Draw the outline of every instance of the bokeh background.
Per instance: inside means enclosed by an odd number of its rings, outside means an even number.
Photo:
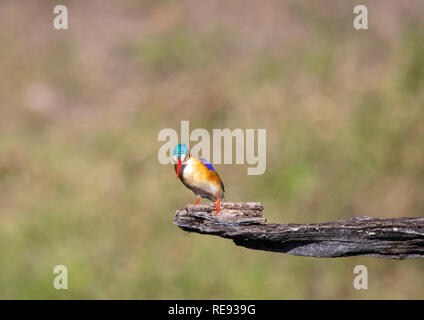
[[[261,201],[269,221],[301,223],[330,221],[364,214],[381,218],[424,215],[424,2],[419,0],[341,1],[237,1],[192,0],[174,1],[31,1],[1,0],[0,11],[0,298],[151,299],[303,299],[424,298],[424,260],[393,261],[364,257],[320,259],[249,250],[224,239],[183,232],[172,224],[174,211],[195,200],[192,193],[176,180],[172,165],[160,165],[157,158],[161,144],[156,137],[163,128],[180,129],[180,120],[189,120],[191,128],[267,128],[267,169],[264,175],[248,177],[245,165],[216,165],[226,187],[228,201]],[[361,32],[353,29],[353,6],[366,3],[369,14],[369,29]],[[53,7],[65,3],[69,13],[69,31],[53,29]],[[69,290],[53,289],[53,267],[60,264],[69,267]],[[353,269],[358,263],[368,266],[369,290],[353,289]]]

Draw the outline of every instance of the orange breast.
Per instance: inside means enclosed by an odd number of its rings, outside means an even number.
[[[184,179],[186,183],[193,186],[206,191],[210,192],[215,189],[217,193],[221,195],[224,193],[224,187],[222,182],[219,176],[216,172],[211,170],[204,165],[203,162],[196,158],[192,157],[190,163],[190,168],[184,172]]]

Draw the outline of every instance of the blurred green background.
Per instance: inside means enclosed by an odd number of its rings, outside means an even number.
[[[247,176],[245,165],[216,165],[226,187],[228,201],[260,201],[265,207],[264,215],[272,222],[313,223],[365,215],[378,217],[423,216],[424,203],[424,1],[367,1],[370,29],[358,32],[352,26],[354,1],[195,1],[21,1],[1,0],[0,11],[0,298],[219,299],[301,299],[424,298],[424,260],[393,261],[364,257],[318,259],[248,250],[221,238],[185,233],[172,224],[174,212],[195,198],[176,178],[172,167],[159,164],[156,156],[162,143],[157,140],[158,131],[168,127],[180,131],[180,120],[189,120],[191,128],[267,128],[267,170],[263,176]],[[53,7],[58,4],[68,5],[70,30],[53,29]],[[53,267],[60,264],[69,267],[69,290],[53,289]],[[353,269],[358,263],[368,266],[369,290],[353,289]]]

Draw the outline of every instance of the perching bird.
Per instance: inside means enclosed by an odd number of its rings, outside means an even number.
[[[205,159],[193,157],[185,144],[177,144],[172,151],[172,156],[175,163],[174,167],[177,175],[177,179],[180,178],[181,182],[195,194],[196,198],[195,204],[199,203],[201,198],[205,198],[216,202],[216,214],[219,214],[220,210],[220,200],[225,200],[224,195],[225,189],[222,181],[210,162]]]

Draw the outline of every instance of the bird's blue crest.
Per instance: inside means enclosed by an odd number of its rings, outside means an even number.
[[[188,149],[186,145],[184,144],[179,144],[175,146],[172,152],[172,156],[177,156],[178,158],[182,156],[180,155],[187,154],[188,154]]]

